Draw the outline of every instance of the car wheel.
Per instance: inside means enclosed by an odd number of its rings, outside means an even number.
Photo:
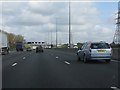
[[[80,57],[79,57],[78,53],[76,53],[77,59],[77,61],[80,61]]]
[[[9,54],[9,50],[7,50],[7,54]]]
[[[83,61],[85,63],[87,63],[87,60],[85,55],[84,54]]]
[[[105,59],[106,63],[110,63],[111,60],[106,60]]]
[[[77,54],[77,60],[80,61],[80,58]]]

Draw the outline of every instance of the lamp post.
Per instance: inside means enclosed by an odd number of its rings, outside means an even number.
[[[69,1],[69,48],[71,48],[71,17],[70,12],[71,8],[70,4],[70,0]]]
[[[56,49],[57,47],[57,36],[58,38],[57,33],[57,17],[56,20]]]
[[[51,32],[51,49],[53,47],[52,40],[52,29]]]

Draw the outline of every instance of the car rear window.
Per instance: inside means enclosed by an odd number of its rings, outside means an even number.
[[[109,49],[110,47],[108,43],[92,43],[91,45],[91,49]]]

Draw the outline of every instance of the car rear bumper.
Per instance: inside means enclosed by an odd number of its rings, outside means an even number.
[[[94,56],[90,57],[90,60],[109,60],[113,57],[109,56],[103,56],[99,57]]]

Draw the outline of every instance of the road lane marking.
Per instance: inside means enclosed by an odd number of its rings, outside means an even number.
[[[115,87],[109,87],[115,90],[120,90],[119,88]]]
[[[26,59],[26,57],[23,57],[23,59]]]
[[[69,65],[70,63],[66,61],[64,62]]]
[[[56,56],[56,60],[57,59],[60,57]]]
[[[77,54],[78,53],[73,54],[76,56]]]
[[[116,63],[120,62],[120,61],[114,60],[110,60],[113,62],[118,62]]]
[[[12,66],[16,66],[17,64],[18,63],[14,63],[13,65],[12,63]]]

